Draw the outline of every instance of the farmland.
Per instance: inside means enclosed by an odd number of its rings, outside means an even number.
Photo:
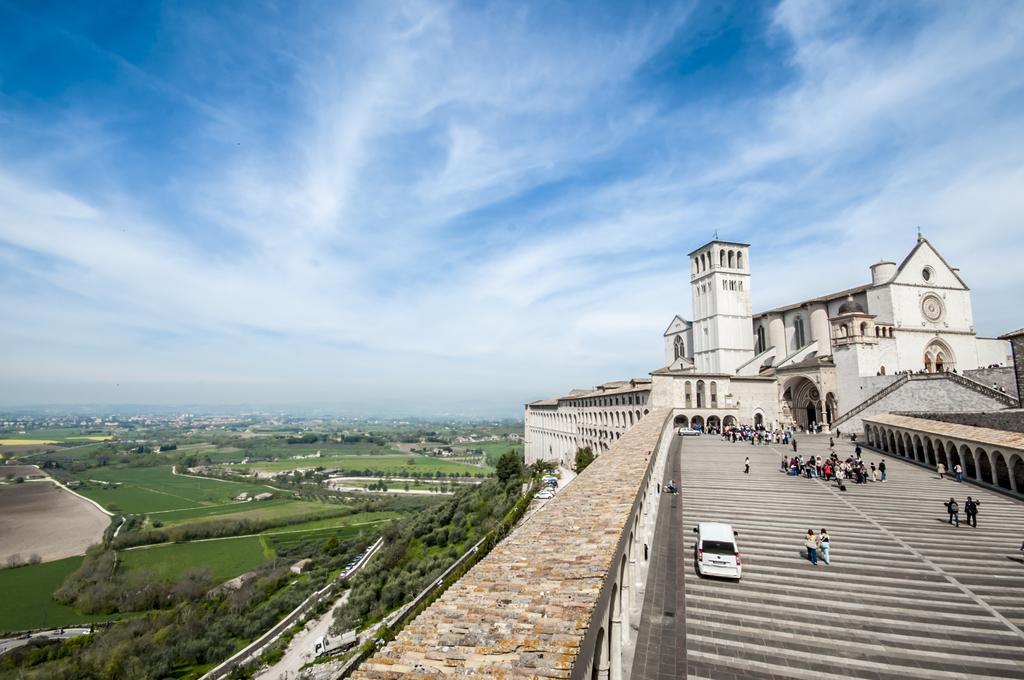
[[[37,555],[43,560],[52,560],[83,554],[89,545],[100,542],[110,518],[90,503],[47,481],[40,481],[0,485],[0,560],[5,562],[15,554],[27,560],[30,555]]]
[[[0,632],[46,628],[111,619],[109,615],[81,615],[71,607],[58,604],[51,595],[60,585],[66,576],[74,571],[81,565],[82,557],[78,556],[46,563],[0,570],[0,591],[3,595],[0,611]]]
[[[153,467],[106,467],[89,469],[82,474],[80,493],[98,502],[110,511],[138,514],[161,511],[180,510],[227,503],[242,492],[253,494],[269,491],[266,487],[261,485],[216,480],[173,474],[170,466]]]
[[[123,551],[120,554],[121,563],[131,569],[149,569],[166,581],[176,581],[191,569],[206,568],[216,582],[226,580],[252,570],[276,556],[267,540],[258,536],[243,536],[221,539],[214,539],[176,544],[166,544]]]
[[[229,520],[244,519],[256,521],[269,520],[288,520],[307,515],[328,512],[342,514],[346,511],[342,505],[334,506],[321,503],[280,498],[257,502],[234,502],[221,505],[207,506],[178,510],[150,513],[151,521],[155,520],[168,527],[205,520]]]
[[[367,455],[350,455],[346,454],[309,459],[302,458],[255,463],[248,466],[250,470],[261,472],[279,473],[301,468],[305,469],[319,467],[338,470],[343,474],[347,473],[371,476],[409,476],[417,472],[420,476],[433,475],[439,472],[449,476],[454,475],[472,476],[493,473],[493,468],[476,466],[429,456],[401,454]]]

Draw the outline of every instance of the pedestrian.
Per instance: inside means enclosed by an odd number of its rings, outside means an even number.
[[[956,527],[959,527],[959,507],[955,499],[951,497],[948,502],[943,503],[947,507],[947,511],[949,515],[949,524],[955,524]]]
[[[871,481],[874,482],[878,481],[877,476],[876,466],[874,462],[871,462],[870,467],[871,477]]]
[[[817,566],[817,558],[818,540],[812,529],[808,529],[805,539],[805,546],[807,550],[808,557],[813,566]]]
[[[750,461],[749,457],[746,457],[744,463],[745,468],[744,472],[745,474],[749,474],[750,466]]]
[[[829,446],[830,448],[834,448],[834,440],[830,435],[829,442]]]
[[[946,468],[943,463],[939,462],[937,465],[937,470],[938,476],[940,480],[944,479],[944,475],[946,472]]]
[[[818,541],[820,546],[822,559],[826,566],[830,565],[830,538],[826,529],[822,528],[820,532]]]
[[[957,482],[963,482],[963,469],[960,463],[957,463],[954,468],[955,476]]]
[[[878,467],[880,474],[882,483],[886,481],[886,464],[883,458],[879,464]]]
[[[795,437],[794,437],[791,442],[793,451],[795,454],[797,451],[797,441]]]
[[[980,502],[973,500],[971,496],[968,496],[966,500],[964,509],[966,514],[967,525],[968,524],[975,528],[977,527],[977,523],[976,516]]]

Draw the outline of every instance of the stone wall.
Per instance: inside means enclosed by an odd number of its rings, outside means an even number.
[[[960,413],[946,412],[925,412],[917,411],[899,412],[896,414],[955,424],[1013,432],[1024,433],[1024,409],[1006,409],[1001,411],[965,412]]]
[[[841,432],[861,432],[863,428],[863,419],[885,413],[902,412],[993,412],[1005,410],[1007,405],[994,398],[987,396],[947,378],[942,374],[932,374],[928,376],[916,376],[878,401],[839,425]]]
[[[634,426],[539,511],[528,519],[410,624],[389,644],[364,663],[351,677],[378,680],[435,678],[444,675],[489,678],[569,678],[583,645],[593,616],[607,594],[606,582],[640,502],[647,501],[641,512],[654,511],[657,497],[644,497],[670,409],[655,409]],[[578,663],[589,664],[593,660],[580,658]]]
[[[964,371],[964,375],[990,387],[994,384],[1004,389],[1008,395],[1018,397],[1018,390],[1017,383],[1013,367],[1008,366],[990,369],[980,369]]]

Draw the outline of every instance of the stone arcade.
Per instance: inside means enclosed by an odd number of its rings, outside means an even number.
[[[600,454],[653,408],[672,408],[675,425],[713,431],[734,425],[805,427],[813,423],[855,431],[861,428],[861,418],[891,410],[906,410],[927,394],[932,410],[975,410],[1013,406],[1018,394],[1012,376],[1009,344],[1004,340],[976,336],[969,289],[960,273],[921,235],[901,264],[884,260],[870,266],[870,283],[753,314],[749,244],[715,239],[689,254],[693,320],[675,316],[664,333],[664,365],[643,378],[608,383],[525,405],[527,463],[544,458],[570,468],[577,448],[588,446]],[[946,380],[918,380],[932,376]]]

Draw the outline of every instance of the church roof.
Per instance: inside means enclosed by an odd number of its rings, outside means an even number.
[[[846,301],[841,304],[838,310],[838,315],[851,314],[866,314],[866,310],[858,303],[854,300],[852,294],[848,294]]]
[[[959,282],[966,289],[970,289],[960,276],[956,268],[952,267],[932,244],[925,238],[919,234],[916,245],[903,260],[898,267],[894,279],[900,274],[920,248],[926,245],[932,250],[939,259],[950,271]]]
[[[828,302],[837,299],[864,292],[873,287],[873,284],[865,284],[856,287],[817,297],[791,304],[758,312],[753,315],[755,318],[761,316],[771,313],[779,313],[799,308],[807,304],[819,302]]]
[[[672,329],[673,326],[677,320],[685,326],[692,326],[692,323],[683,318],[679,314],[675,315],[663,334],[663,338],[673,334]]]
[[[998,339],[1007,340],[1022,336],[1024,336],[1024,328],[1022,328],[999,336],[998,335]]]

